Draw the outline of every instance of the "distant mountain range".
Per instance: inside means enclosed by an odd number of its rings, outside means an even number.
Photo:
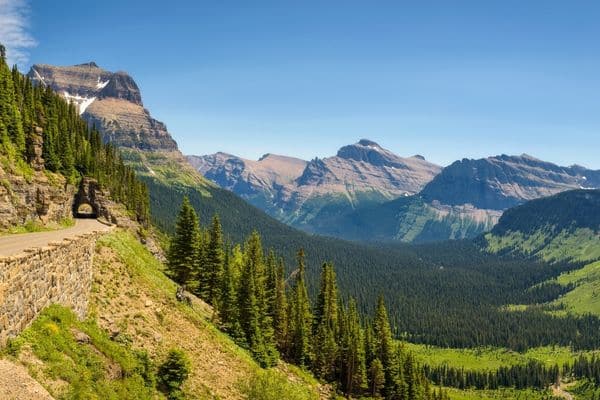
[[[427,161],[421,156],[402,158],[371,141],[364,139],[355,144],[342,147],[336,156],[309,162],[283,156],[266,155],[257,162],[222,153],[206,156],[189,156],[190,161],[205,176],[221,186],[234,192],[280,220],[311,232],[355,240],[398,240],[408,242],[422,242],[473,237],[492,228],[506,209],[527,201],[574,189],[600,188],[600,172],[578,166],[562,167],[527,155],[515,156],[503,155],[476,160],[468,159],[457,161],[443,169]]]
[[[257,161],[249,160],[223,153],[204,156],[187,156],[191,163],[206,177],[222,187],[233,191],[251,203],[284,222],[311,231],[321,220],[339,216],[368,205],[379,204],[404,196],[417,194],[442,168],[427,161],[422,156],[400,157],[371,141],[364,139],[355,144],[342,147],[335,156],[307,161],[279,155],[267,154]]]

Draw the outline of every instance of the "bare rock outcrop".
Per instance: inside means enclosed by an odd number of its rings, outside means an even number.
[[[45,225],[53,222],[58,223],[71,216],[71,206],[75,191],[75,187],[66,183],[65,179],[61,176],[54,174],[47,175],[42,172],[37,172],[29,177],[9,173],[0,166],[0,229],[5,229],[15,226],[21,226],[28,223],[36,223]]]

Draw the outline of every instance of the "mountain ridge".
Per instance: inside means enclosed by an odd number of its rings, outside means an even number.
[[[224,153],[218,153],[202,156],[187,156],[193,165],[206,177],[221,186],[236,193],[251,203],[284,222],[310,231],[311,223],[322,215],[330,213],[341,214],[358,208],[364,205],[381,203],[401,196],[415,194],[440,171],[441,167],[427,161],[422,156],[400,157],[371,140],[361,139],[357,143],[341,147],[335,156],[314,159],[306,161],[286,156],[267,154],[257,161],[249,160]],[[276,164],[257,173],[256,165],[262,165],[265,156],[282,160],[289,171],[278,170]],[[294,163],[293,172],[288,168]]]

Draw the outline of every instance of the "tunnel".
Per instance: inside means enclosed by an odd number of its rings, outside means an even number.
[[[79,204],[75,210],[74,211],[74,217],[79,218],[85,218],[96,219],[98,216],[96,211],[92,205],[88,203],[84,202],[80,204]]]
[[[97,202],[97,197],[96,193],[97,189],[97,185],[95,181],[85,178],[83,178],[79,186],[79,189],[76,194],[72,206],[73,216],[76,218],[91,218],[95,219],[99,217],[99,208]]]

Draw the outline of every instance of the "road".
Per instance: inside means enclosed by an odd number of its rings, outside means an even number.
[[[9,256],[21,253],[26,249],[43,247],[54,241],[61,241],[67,238],[71,238],[79,235],[96,231],[109,231],[111,227],[101,223],[94,219],[76,219],[74,226],[64,229],[52,231],[8,235],[4,236],[0,236],[0,256]]]

